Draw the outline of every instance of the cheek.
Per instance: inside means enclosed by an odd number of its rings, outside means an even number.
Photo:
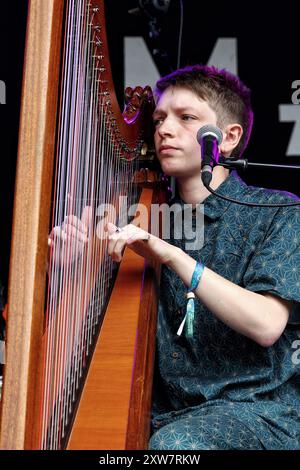
[[[154,144],[157,151],[158,148],[159,140],[159,136],[157,131],[155,131],[154,136]]]
[[[196,139],[192,141],[191,140],[189,147],[189,152],[190,158],[193,158],[194,160],[201,159],[201,150],[200,146],[196,140]]]

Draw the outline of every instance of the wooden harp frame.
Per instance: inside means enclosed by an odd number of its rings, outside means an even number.
[[[25,55],[14,212],[8,306],[7,357],[2,402],[0,448],[5,449],[39,449],[39,437],[36,423],[40,412],[39,393],[40,385],[41,339],[43,334],[47,260],[47,240],[49,228],[54,155],[56,144],[60,69],[61,65],[62,26],[64,14],[65,0],[30,0]],[[87,380],[72,429],[68,448],[83,449],[146,449],[149,435],[151,398],[157,306],[155,296],[156,286],[151,274],[154,270],[159,271],[159,266],[145,267],[144,260],[128,250],[122,262],[120,272],[100,334],[94,355],[100,354],[100,359],[93,365],[94,357],[89,370]],[[120,133],[134,147],[140,119],[136,119],[139,110],[132,104],[127,110],[127,121],[134,121],[130,126],[125,122],[117,104],[109,63],[106,63],[105,79]],[[143,203],[160,202],[162,193],[155,194],[149,187],[143,194]],[[108,56],[105,30],[102,35],[104,55]],[[103,0],[98,0],[94,2],[103,15]],[[88,381],[92,369],[96,371],[96,377]],[[129,278],[133,279],[131,285],[123,284]],[[128,314],[129,303],[135,312]]]

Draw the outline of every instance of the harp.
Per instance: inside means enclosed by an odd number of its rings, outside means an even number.
[[[159,266],[150,265],[127,249],[112,288],[114,266],[105,253],[105,240],[97,236],[97,207],[102,202],[109,203],[112,208],[119,206],[119,197],[125,194],[133,204],[141,192],[136,178],[138,167],[137,159],[147,137],[144,130],[149,128],[149,114],[153,110],[150,89],[127,90],[127,109],[122,115],[117,105],[109,63],[105,29],[103,0],[30,0],[24,72],[10,274],[7,346],[1,416],[1,449],[146,449],[148,440],[156,321],[156,283],[154,273],[159,274]],[[92,220],[89,240],[74,261],[65,249],[66,266],[59,264],[55,270],[52,256],[47,272],[48,254],[47,238],[51,227],[62,222],[66,215],[75,214],[80,218],[85,206],[91,208]],[[141,194],[139,201],[145,205],[162,200],[164,192],[158,185],[148,184]],[[122,219],[119,211],[111,215],[108,209],[105,214],[114,221]]]

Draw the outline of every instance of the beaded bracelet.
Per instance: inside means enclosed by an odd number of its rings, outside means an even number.
[[[186,322],[186,337],[193,337],[193,328],[195,308],[194,302],[195,296],[194,291],[197,287],[200,281],[205,267],[203,263],[197,261],[192,277],[190,287],[186,295],[187,300],[186,313],[184,318],[177,332],[177,334],[179,337],[182,333],[185,324]]]

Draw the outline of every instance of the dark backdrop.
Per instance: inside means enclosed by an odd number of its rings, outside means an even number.
[[[259,162],[293,164],[300,164],[300,141],[298,156],[286,157],[286,151],[295,122],[279,122],[279,104],[292,104],[291,97],[293,91],[291,87],[293,81],[300,80],[300,56],[298,42],[298,36],[300,5],[291,1],[272,5],[262,10],[260,2],[248,2],[232,0],[228,2],[207,2],[196,0],[184,0],[181,60],[181,66],[197,63],[207,63],[216,40],[222,37],[237,37],[238,49],[238,75],[252,91],[252,100],[255,116],[252,138],[245,155],[250,161]],[[128,14],[128,10],[140,3],[136,0],[121,2],[109,0],[107,6],[109,43],[111,47],[110,53],[117,89],[119,89],[123,80],[122,55],[122,40],[125,35],[143,35],[151,51],[158,46],[148,35],[151,31],[150,20],[146,14],[138,16]],[[168,73],[177,67],[178,35],[180,15],[180,0],[171,0],[167,13],[160,16],[159,24],[161,28],[159,46],[161,54],[154,57],[161,74]],[[243,178],[250,184],[276,188],[296,193],[300,196],[299,172],[266,171],[249,169]],[[153,2],[144,0],[144,4]]]
[[[11,231],[12,229],[12,216],[17,148],[19,117],[19,110],[21,93],[22,71],[24,50],[27,8],[27,0],[10,0],[10,2],[1,2],[0,21],[0,80],[4,81],[6,86],[6,104],[0,104],[0,141],[1,159],[0,182],[1,199],[0,240],[1,251],[0,268],[0,281],[7,287]]]

